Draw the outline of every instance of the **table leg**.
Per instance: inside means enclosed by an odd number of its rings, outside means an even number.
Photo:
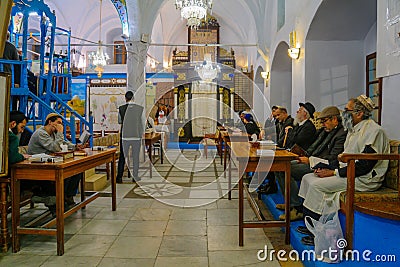
[[[285,242],[286,244],[290,244],[290,190],[291,178],[290,161],[286,161],[285,182],[285,215],[286,213],[285,220]]]
[[[150,176],[151,179],[152,177],[152,143],[150,142],[148,150],[149,160]]]
[[[229,164],[228,171],[228,191],[229,189],[228,194],[228,200],[231,200],[232,183],[232,170],[231,159],[228,164]],[[226,165],[226,162],[225,163]],[[224,169],[225,171],[225,168]]]
[[[20,209],[19,205],[20,201],[20,181],[15,179],[15,176],[13,168],[11,171],[11,176],[12,208],[12,242],[13,252],[15,253],[19,251],[20,250],[19,237],[17,231],[18,228],[20,224]]]
[[[160,156],[161,164],[163,164],[163,149],[164,143],[162,139],[160,141]]]
[[[240,172],[241,168],[239,168],[239,246],[243,246],[244,244],[244,233],[243,226],[244,212],[244,208],[243,201],[244,203],[243,188],[243,182],[242,177],[240,177],[242,172],[241,171]],[[244,163],[239,162],[239,167],[243,167],[241,165]]]
[[[111,163],[111,179],[110,179],[112,187],[112,211],[115,211],[116,209],[116,170],[116,157],[114,152],[113,157],[113,159]]]
[[[85,199],[86,198],[85,193],[85,179],[86,177],[85,172],[82,172],[82,176],[83,176],[80,183],[80,189],[81,197],[81,201],[82,203]],[[82,207],[82,209],[84,209],[87,207]]]
[[[57,236],[57,255],[61,257],[64,253],[64,181],[62,173],[61,172],[63,171],[58,171],[57,170],[55,179],[56,187],[56,214]]]
[[[7,184],[9,184],[5,182],[1,182],[0,185],[0,204],[1,210],[0,208],[1,218],[1,233],[0,240],[2,244],[2,249],[4,253],[6,253],[8,249],[8,245],[9,237],[7,223]]]

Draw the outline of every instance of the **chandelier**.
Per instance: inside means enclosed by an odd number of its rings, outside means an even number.
[[[199,76],[203,81],[210,82],[215,79],[220,71],[220,67],[218,65],[214,67],[211,61],[211,54],[205,54],[203,63],[200,65],[195,66],[195,70],[196,70]]]
[[[176,8],[181,10],[181,18],[187,19],[187,26],[191,28],[197,28],[200,24],[202,19],[206,17],[208,9],[212,9],[213,0],[175,0],[175,2]]]
[[[107,65],[107,60],[110,59],[108,55],[108,54],[103,51],[103,47],[101,39],[102,27],[102,0],[100,0],[100,11],[99,30],[99,35],[98,48],[96,52],[94,54],[94,52],[89,55],[90,59],[92,59],[93,65],[97,66],[96,67],[95,70],[98,74],[99,77],[101,77],[104,70],[103,66]]]

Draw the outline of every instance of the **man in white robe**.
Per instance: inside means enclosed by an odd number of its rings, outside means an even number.
[[[348,134],[344,146],[344,153],[390,153],[389,140],[382,128],[370,118],[372,110],[375,108],[373,102],[367,96],[362,95],[354,99],[350,99],[342,115],[344,127],[348,129]],[[314,173],[306,174],[302,180],[299,192],[299,196],[304,198],[303,206],[304,215],[310,215],[316,219],[321,215],[325,205],[333,203],[339,208],[339,201],[340,193],[346,190],[347,184],[347,167],[343,167],[335,170],[327,169],[316,169]],[[356,176],[355,183],[355,189],[358,191],[373,191],[378,189],[382,184],[384,177],[383,177],[388,167],[388,160],[372,161],[360,160],[356,162],[355,171]]]

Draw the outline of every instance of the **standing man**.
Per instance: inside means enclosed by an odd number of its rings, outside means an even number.
[[[124,151],[129,152],[131,147],[131,158],[129,153],[128,155],[128,162],[133,162],[132,175],[132,182],[136,182],[141,180],[138,175],[139,165],[139,155],[141,146],[141,142],[142,138],[145,128],[145,121],[144,107],[134,103],[134,96],[132,90],[125,93],[125,98],[127,103],[119,107],[119,122],[121,125],[121,141],[120,146],[121,152],[118,164],[117,182],[122,184],[122,177],[124,168],[125,160],[126,155],[124,155]]]
[[[84,145],[76,145],[66,140],[64,140],[62,118],[59,114],[55,113],[51,113],[46,116],[45,125],[36,130],[33,134],[29,142],[28,147],[28,153],[29,155],[44,153],[49,154],[61,151],[61,145],[64,144],[68,145],[68,149],[83,149]],[[70,177],[64,180],[64,187],[65,201],[67,205],[74,205],[75,203],[73,198],[76,194],[80,181],[83,177],[82,173],[75,175]],[[50,191],[54,190],[54,186],[52,189],[48,188]]]

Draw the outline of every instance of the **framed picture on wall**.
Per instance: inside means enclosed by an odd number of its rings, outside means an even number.
[[[9,103],[11,83],[11,78],[9,74],[0,73],[0,110],[1,108],[0,114],[2,114],[0,120],[0,143],[2,144],[0,148],[0,177],[8,176],[8,124],[9,108]]]

